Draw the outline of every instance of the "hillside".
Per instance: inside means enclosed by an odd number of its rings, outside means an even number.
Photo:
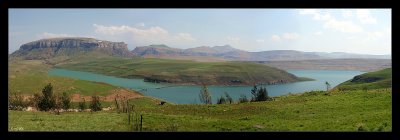
[[[105,58],[82,62],[59,65],[56,65],[56,67],[65,69],[91,72],[114,76],[129,78],[143,78],[149,82],[161,82],[181,84],[194,84],[198,85],[203,83],[209,85],[252,85],[256,83],[262,83],[273,84],[295,82],[305,80],[305,78],[300,78],[283,70],[259,64],[242,62],[199,62],[183,60],[173,60],[146,58],[124,59],[118,58]]]
[[[159,58],[163,58],[174,59],[174,58],[190,60],[198,60],[203,61],[199,58],[205,58],[212,57],[222,59],[228,61],[272,61],[305,60],[330,59],[358,58],[369,59],[391,59],[390,55],[377,55],[357,54],[338,52],[327,53],[323,52],[306,52],[291,50],[276,50],[256,52],[250,52],[238,49],[235,48],[229,45],[208,47],[210,46],[203,46],[185,49],[174,48],[163,45],[152,45],[148,46],[144,46],[136,47],[131,53],[144,57]],[[197,59],[193,59],[194,56]]]
[[[47,59],[56,57],[86,55],[92,53],[113,56],[129,57],[133,55],[128,49],[126,44],[123,42],[113,42],[95,39],[91,38],[69,37],[67,38],[56,38],[44,39],[31,42],[21,45],[20,49],[16,51],[11,54],[12,57],[20,57],[24,59],[36,59],[34,60],[43,59]]]
[[[387,88],[391,88],[392,86],[392,70],[391,68],[387,68],[382,70],[367,73],[356,76],[354,78],[343,83],[338,85],[335,89],[342,90],[355,90],[360,89],[364,90],[369,89],[367,90],[374,89]]]
[[[303,60],[281,61],[254,61],[257,63],[263,64],[281,69],[287,70],[294,69],[299,69],[306,70],[304,69],[317,70],[348,70],[369,71],[374,71],[386,68],[391,67],[391,60],[389,59],[321,59],[317,60]]]
[[[143,115],[143,131],[234,131],[236,132],[245,131],[249,132],[258,131],[268,132],[273,131],[326,131],[333,132],[344,131],[342,132],[373,131],[375,132],[382,131],[392,132],[392,95],[390,87],[389,89],[371,90],[365,92],[360,90],[350,91],[318,91],[275,97],[275,101],[261,102],[252,102],[236,104],[206,105],[165,105],[161,106],[154,102],[146,101],[148,102],[139,101],[140,104],[135,105],[135,114],[139,112]],[[25,131],[132,131],[132,121],[129,126],[126,113],[118,113],[114,111],[86,112],[69,112],[56,115],[45,112],[8,111],[9,115],[8,128],[9,131],[21,131],[20,127]],[[134,99],[131,104],[138,103]]]

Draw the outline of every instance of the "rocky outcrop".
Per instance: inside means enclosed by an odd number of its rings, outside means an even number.
[[[122,42],[113,42],[101,40],[90,38],[52,38],[50,39],[44,39],[31,42],[22,45],[19,50],[11,54],[11,56],[20,57],[27,59],[46,59],[51,58],[57,56],[69,56],[79,54],[85,54],[91,52],[96,52],[108,55],[115,56],[129,57],[134,55],[128,50],[126,43]]]

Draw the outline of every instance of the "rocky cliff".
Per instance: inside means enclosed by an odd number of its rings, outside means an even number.
[[[128,49],[126,44],[123,42],[113,42],[101,40],[90,38],[53,38],[49,39],[44,39],[31,42],[22,45],[21,48],[10,55],[16,57],[21,57],[27,59],[46,59],[58,56],[67,56],[83,54],[87,54],[91,52],[105,54],[105,55],[116,56],[129,57],[133,55]]]

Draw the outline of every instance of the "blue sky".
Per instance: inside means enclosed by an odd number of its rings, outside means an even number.
[[[61,37],[90,37],[105,40],[126,42],[130,50],[138,46],[142,46],[154,44],[165,44],[171,47],[180,48],[191,48],[201,46],[231,45],[236,48],[248,51],[287,50],[295,50],[311,52],[342,52],[372,54],[391,54],[391,9],[386,9],[9,9],[9,53],[15,52],[24,43],[44,38]]]

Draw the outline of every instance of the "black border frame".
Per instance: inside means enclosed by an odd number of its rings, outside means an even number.
[[[181,0],[172,0],[164,1],[160,0],[142,1],[121,1],[117,0],[109,1],[88,0],[84,1],[80,0],[56,1],[18,0],[0,1],[1,11],[1,17],[7,20],[2,20],[2,42],[3,44],[2,51],[7,58],[3,58],[3,60],[8,60],[8,52],[6,56],[5,53],[9,49],[3,46],[8,46],[8,9],[11,8],[91,8],[147,8],[388,8],[392,9],[392,39],[396,34],[394,25],[396,21],[394,1],[372,0],[355,1],[341,0],[301,0],[279,1],[245,0],[203,0],[199,1]],[[265,139],[313,139],[370,139],[400,139],[397,133],[399,129],[398,112],[397,102],[398,97],[397,93],[398,89],[397,83],[393,82],[392,107],[392,132],[199,132],[179,132],[175,133],[161,132],[136,132],[132,133],[116,132],[85,132],[81,133],[73,132],[42,132],[38,133],[32,132],[8,132],[8,125],[1,127],[1,130],[7,134],[6,139],[21,138],[61,139],[78,138],[101,138],[108,139],[117,136],[132,138],[152,138],[156,137],[164,139],[175,138],[180,138],[184,139],[191,138],[197,138],[201,139],[208,138],[229,138],[250,139],[258,137]],[[8,122],[8,111],[5,99],[7,98],[7,94],[1,94],[3,112],[1,116],[2,120]],[[7,68],[2,69],[2,88],[4,92],[8,84],[4,81],[8,76],[8,61],[1,61],[7,64]],[[397,71],[397,66],[395,62],[395,40],[392,40],[392,67],[393,71]],[[393,80],[395,81],[399,74],[393,73]]]

